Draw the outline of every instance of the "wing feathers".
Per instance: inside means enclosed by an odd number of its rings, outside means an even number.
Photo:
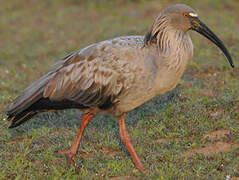
[[[53,100],[57,100],[68,99],[79,103],[88,106],[94,106],[103,105],[107,101],[112,101],[131,85],[134,79],[135,66],[131,65],[129,60],[125,61],[122,58],[119,62],[120,57],[113,53],[115,48],[108,42],[103,45],[101,44],[90,46],[82,50],[77,53],[73,53],[68,56],[62,61],[62,65],[57,64],[58,69],[54,76],[49,82],[44,92],[44,97],[47,98],[47,97]],[[109,46],[103,50],[102,52],[102,46]],[[130,77],[126,82],[126,78],[127,79],[126,74]]]

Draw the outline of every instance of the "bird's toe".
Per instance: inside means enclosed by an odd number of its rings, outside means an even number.
[[[75,155],[71,150],[68,150],[64,151],[57,151],[54,153],[61,155],[65,155],[67,158],[69,163],[75,166],[76,166],[76,160]]]

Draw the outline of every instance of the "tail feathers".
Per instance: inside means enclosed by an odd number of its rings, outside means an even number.
[[[52,74],[51,72],[50,72],[33,83],[26,89],[22,92],[21,93],[20,95],[9,108],[7,114],[10,115],[16,115],[24,111],[25,110],[41,98],[45,87],[47,84]]]
[[[51,100],[48,98],[44,98],[43,95],[45,88],[47,85],[51,77],[52,73],[50,72],[33,83],[26,89],[25,89],[15,101],[9,108],[7,112],[8,118],[8,119],[11,123],[10,127],[8,128],[13,128],[25,122],[30,119],[39,112],[59,110],[73,108],[82,109],[89,108],[85,106],[69,100],[65,100],[57,101]]]
[[[85,106],[72,101],[67,100],[57,101],[53,101],[48,98],[41,98],[35,102],[28,107],[28,104],[26,107],[28,108],[22,108],[24,109],[20,112],[12,114],[9,113],[8,115],[8,119],[11,123],[11,125],[9,127],[9,128],[13,128],[18,126],[30,119],[35,115],[38,113],[43,112],[49,111],[53,112],[59,110],[74,108],[81,109],[89,108]]]
[[[13,128],[18,126],[30,119],[35,115],[38,113],[33,111],[28,112],[27,111],[20,113],[15,116],[9,116],[8,119],[11,123],[9,127],[9,128]]]
[[[49,80],[51,77],[52,73],[50,72],[36,81],[32,83],[29,87],[24,90],[9,108],[7,112],[8,118],[8,119],[11,123],[10,128],[16,127],[29,119],[38,113],[30,107],[33,105],[42,98],[42,97],[45,87],[49,81]]]
[[[20,112],[12,114],[8,113],[8,119],[11,123],[12,124],[8,127],[11,128],[13,128],[18,126],[30,119],[35,115],[38,113],[42,112],[51,111],[55,111],[60,110],[73,108],[82,109],[88,108],[88,107],[81,104],[79,104],[75,102],[67,100],[57,101],[53,101],[48,98],[41,98],[29,106],[30,107],[25,108]]]

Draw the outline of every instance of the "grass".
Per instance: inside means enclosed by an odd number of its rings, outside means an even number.
[[[0,113],[0,179],[115,179],[119,177],[123,179],[225,179],[228,175],[233,179],[239,178],[239,76],[238,61],[239,51],[238,20],[239,2],[235,0],[221,1],[217,0],[185,1],[156,1],[133,0],[107,1],[82,1],[73,0],[65,1],[49,0],[41,1],[14,0],[1,2],[0,15],[0,111],[4,112],[17,95],[32,82],[48,71],[49,67],[55,62],[70,53],[84,47],[89,44],[118,36],[128,35],[145,34],[159,11],[171,3],[185,3],[195,8],[201,18],[226,44],[234,59],[236,68],[232,70],[222,54],[217,47],[194,32],[190,32],[195,48],[194,57],[179,85],[175,90],[164,95],[157,97],[152,101],[128,114],[127,119],[127,128],[136,151],[146,168],[151,172],[147,175],[142,175],[135,167],[120,139],[118,133],[118,121],[110,116],[98,116],[94,118],[86,130],[78,155],[78,168],[68,167],[64,157],[55,155],[54,151],[66,149],[71,145],[78,128],[81,114],[77,111],[71,110],[58,113],[43,113],[20,127],[13,130],[7,129],[8,124],[4,113]],[[215,139],[209,135],[213,132],[219,133]],[[215,148],[216,153],[211,152],[209,148]],[[223,149],[227,145],[231,146]],[[220,147],[215,146],[219,143]]]

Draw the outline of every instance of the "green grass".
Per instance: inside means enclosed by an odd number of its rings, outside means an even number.
[[[86,130],[77,157],[77,168],[68,167],[65,158],[54,154],[55,151],[67,149],[71,145],[78,128],[81,114],[77,111],[71,110],[58,113],[43,113],[18,128],[11,130],[7,129],[8,125],[5,114],[0,113],[0,179],[110,179],[114,177],[120,177],[124,179],[173,179],[225,179],[227,175],[235,179],[239,177],[239,72],[238,66],[239,48],[239,27],[238,20],[239,2],[235,0],[220,1],[216,0],[186,1],[171,1],[121,0],[116,2],[103,0],[85,1],[72,0],[66,1],[49,0],[41,1],[14,0],[1,2],[0,11],[0,111],[4,112],[17,95],[32,82],[48,71],[49,67],[55,62],[70,53],[92,43],[118,36],[129,35],[145,34],[151,25],[153,19],[161,9],[172,3],[186,3],[196,9],[202,21],[210,27],[225,43],[231,53],[236,65],[236,69],[231,69],[225,58],[216,46],[194,32],[190,32],[195,47],[194,57],[179,85],[175,90],[164,95],[157,97],[152,101],[128,114],[126,122],[127,128],[136,151],[146,168],[151,172],[147,175],[141,174],[135,167],[118,134],[118,121],[110,116],[98,116],[93,119]],[[211,147],[219,142],[232,144],[235,148],[209,155],[199,154],[187,155],[188,151]],[[204,139],[203,137],[206,133],[229,129],[229,134],[221,136],[216,139]]]

